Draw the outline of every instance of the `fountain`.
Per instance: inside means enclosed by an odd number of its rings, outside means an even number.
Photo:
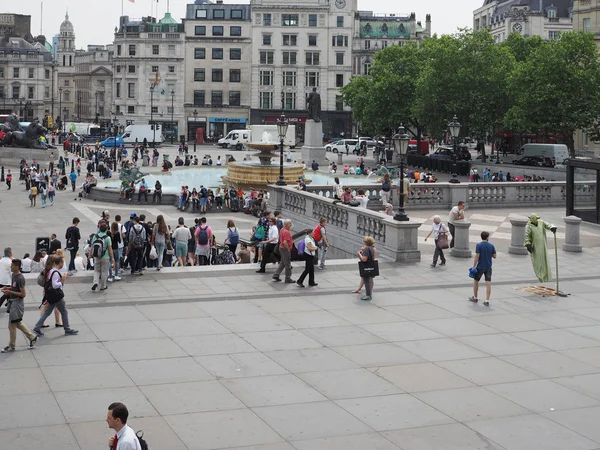
[[[279,178],[279,144],[274,142],[271,135],[265,131],[261,138],[261,142],[257,143],[248,143],[247,148],[260,151],[256,155],[260,161],[249,161],[229,162],[227,174],[221,178],[225,184],[245,189],[252,187],[256,189],[266,189],[267,185],[276,183]],[[294,185],[300,177],[304,177],[304,172],[301,164],[287,163],[284,162],[284,178],[287,184]],[[271,162],[273,158],[277,158],[275,163]],[[311,180],[306,180],[307,183]]]

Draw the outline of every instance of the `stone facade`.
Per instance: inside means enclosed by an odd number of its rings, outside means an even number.
[[[81,121],[85,122],[102,121],[109,121],[111,108],[113,103],[112,92],[112,59],[113,55],[112,46],[88,45],[88,52],[78,52],[75,57],[75,66],[74,83],[77,102],[77,114]]]
[[[77,100],[74,77],[75,71],[75,60],[76,52],[74,25],[70,22],[68,12],[63,22],[60,27],[60,32],[58,38],[58,43],[56,65],[57,74],[56,85],[58,93],[59,107],[57,115],[63,122],[77,119]]]

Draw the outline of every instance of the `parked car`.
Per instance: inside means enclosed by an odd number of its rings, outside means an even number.
[[[383,147],[385,144],[381,141],[377,141],[370,137],[360,137],[358,138],[359,144],[362,144],[362,142],[366,142],[367,149],[368,148],[373,148],[377,146]]]
[[[357,141],[356,139],[343,139],[336,142],[330,143],[325,146],[325,151],[331,151],[334,153],[345,153],[346,149],[346,142],[348,145],[349,151],[354,152]]]
[[[452,160],[452,159],[468,161],[471,160],[472,157],[469,151],[465,147],[460,148],[455,152],[453,147],[438,147],[432,154],[428,154],[430,158],[447,159]]]
[[[548,157],[538,156],[525,156],[518,159],[513,160],[513,164],[518,165],[528,166],[547,167],[554,167],[554,162],[553,164],[552,158]]]
[[[101,142],[100,141],[100,146],[103,147],[110,148],[114,148],[115,146],[115,137],[109,137]],[[124,141],[122,135],[118,135],[116,138],[116,147],[120,147],[124,145]]]

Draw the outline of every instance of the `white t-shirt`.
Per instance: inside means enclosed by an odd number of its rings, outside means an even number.
[[[459,206],[454,206],[451,210],[449,214],[448,221],[448,223],[453,224],[456,219],[455,218],[455,213],[459,218],[461,213],[458,207]]]
[[[32,272],[31,271],[31,265],[32,261],[30,258],[26,258],[22,260],[22,265],[21,272],[26,273]]]
[[[312,247],[316,247],[315,240],[308,235],[304,238],[305,248],[304,253],[309,255],[314,256],[315,252],[309,250],[309,243],[310,243]]]
[[[270,243],[275,244],[277,244],[279,240],[279,230],[276,225],[271,225],[269,226],[268,235],[268,240],[274,239],[274,241]]]
[[[12,273],[11,271],[12,259],[8,257],[3,257],[0,261],[0,283],[4,286],[11,286],[12,280]]]
[[[445,232],[447,233],[449,231],[445,224],[444,225],[441,221],[439,224],[432,223],[432,231],[435,239],[437,240],[440,232]]]

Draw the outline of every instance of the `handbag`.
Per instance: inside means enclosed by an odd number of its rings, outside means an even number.
[[[373,259],[373,255],[372,251],[369,251],[369,256],[366,262],[360,261],[358,262],[359,268],[359,273],[361,277],[375,277],[379,276],[379,268],[378,261]]]
[[[64,293],[62,288],[56,289],[52,287],[52,278],[56,272],[60,277],[60,272],[54,271],[51,276],[47,282],[45,291],[44,295],[44,299],[48,304],[53,305],[64,299]]]
[[[152,246],[149,254],[149,258],[152,260],[154,260],[158,258],[158,254],[155,246],[153,244]]]
[[[437,243],[437,247],[440,249],[448,249],[449,247],[448,238],[447,234],[439,234],[438,236]]]

